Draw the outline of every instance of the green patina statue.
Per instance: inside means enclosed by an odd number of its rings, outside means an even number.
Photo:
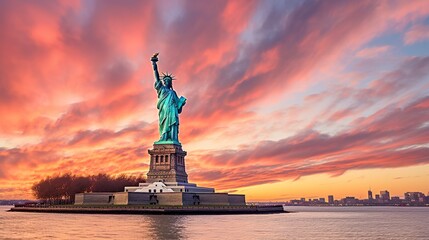
[[[154,144],[176,144],[181,145],[178,139],[179,127],[179,115],[182,111],[183,106],[186,104],[186,98],[182,97],[179,98],[176,93],[173,89],[172,82],[174,79],[173,75],[167,73],[162,75],[162,81],[161,81],[157,66],[158,56],[159,53],[155,53],[151,59],[153,67],[155,79],[155,83],[154,86],[157,91],[158,98],[157,107],[159,111],[159,127],[160,139]]]

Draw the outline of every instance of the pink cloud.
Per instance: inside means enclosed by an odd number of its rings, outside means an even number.
[[[429,100],[428,96],[415,102],[403,109],[396,109],[383,114],[377,113],[368,117],[368,121],[362,121],[363,125],[358,125],[351,131],[331,136],[312,131],[307,132],[288,138],[277,141],[267,141],[239,150],[231,150],[199,156],[198,159],[205,159],[204,164],[210,166],[212,170],[195,171],[193,176],[197,180],[214,182],[217,186],[225,188],[234,188],[242,186],[256,185],[262,182],[272,182],[320,173],[331,173],[334,177],[352,169],[360,169],[388,167],[400,167],[429,163],[428,147],[405,148],[403,147],[425,144],[429,141],[429,126],[422,127],[429,119],[429,112],[423,107]],[[265,172],[270,172],[269,176]]]
[[[405,33],[404,40],[405,44],[409,45],[417,42],[424,41],[429,39],[429,26],[425,25],[414,25],[412,28]]]
[[[363,49],[358,52],[357,53],[356,55],[361,58],[371,58],[378,57],[378,56],[387,52],[391,49],[391,46],[387,45],[383,46],[382,46],[367,48]]]

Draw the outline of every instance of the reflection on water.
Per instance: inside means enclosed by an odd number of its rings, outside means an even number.
[[[185,227],[184,223],[185,224],[187,216],[174,215],[168,216],[170,215],[146,215],[143,221],[147,221],[148,229],[147,237],[153,239],[169,239],[173,240],[178,239],[184,239],[183,231]]]
[[[32,213],[6,212],[10,207],[0,206],[0,239],[414,239],[429,239],[429,231],[427,227],[427,219],[429,215],[429,208],[391,207],[288,207],[289,210],[298,212],[287,214],[255,215],[220,215],[198,216],[174,215],[113,215]]]

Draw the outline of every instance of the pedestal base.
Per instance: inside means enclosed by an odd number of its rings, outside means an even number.
[[[163,144],[157,143],[153,145],[153,149],[147,150],[151,157],[150,160],[150,167],[149,171],[147,175],[147,179],[148,183],[159,182],[179,182],[188,183],[188,176],[185,169],[185,161],[186,151],[183,151],[180,144]]]

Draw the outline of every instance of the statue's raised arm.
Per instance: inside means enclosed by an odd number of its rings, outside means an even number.
[[[156,86],[158,85],[162,85],[160,78],[160,76],[158,70],[157,64],[158,60],[158,57],[159,53],[156,53],[151,57],[151,61],[153,66],[155,81],[155,88],[157,89],[161,86]]]

